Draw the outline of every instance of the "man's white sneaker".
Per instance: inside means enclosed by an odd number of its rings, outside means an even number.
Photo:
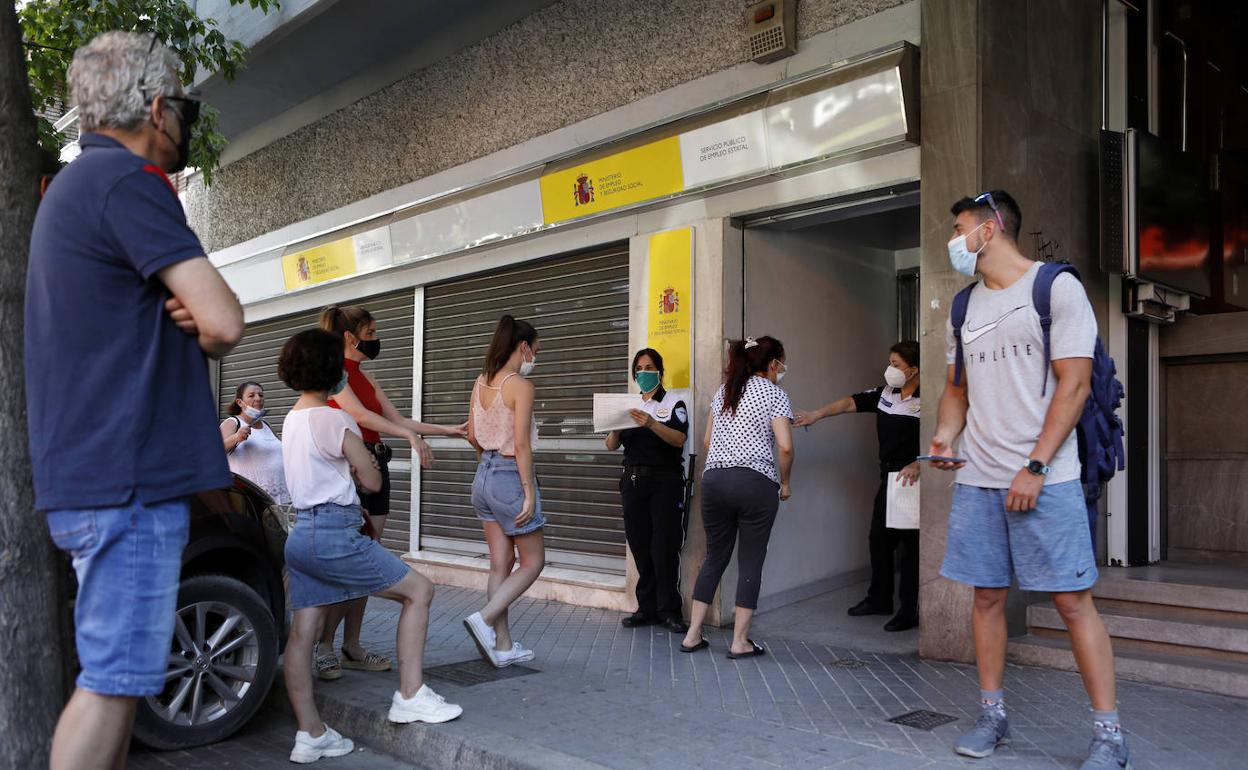
[[[534,660],[535,654],[533,651],[523,647],[519,642],[513,640],[513,644],[511,649],[497,652],[499,660],[498,667],[505,667],[514,664],[528,662]]]
[[[418,721],[428,723],[441,723],[455,719],[463,713],[463,709],[458,705],[447,703],[444,698],[433,691],[426,683],[411,699],[405,698],[397,690],[393,696],[388,718],[391,722],[403,724]]]
[[[498,652],[493,648],[495,643],[492,639],[491,629],[484,621],[479,611],[464,619],[463,623],[477,647],[482,658],[496,667],[500,667]]]
[[[354,748],[353,742],[326,725],[325,731],[321,736],[314,738],[308,733],[304,731],[297,731],[295,744],[289,758],[291,762],[303,764],[311,763],[325,757],[337,757],[351,753]]]

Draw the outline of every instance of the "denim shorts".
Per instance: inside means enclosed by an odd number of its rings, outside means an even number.
[[[297,511],[295,525],[286,541],[285,560],[289,578],[290,608],[294,610],[334,604],[374,594],[389,588],[403,579],[410,571],[408,565],[378,542],[359,532],[363,522],[362,508],[358,505],[346,506],[328,503]]]
[[[946,548],[941,576],[981,588],[1008,588],[1015,574],[1022,590],[1045,592],[1075,592],[1090,588],[1098,579],[1081,482],[1075,480],[1043,487],[1035,509],[1025,512],[1006,512],[1005,507],[1008,490],[955,484]]]
[[[516,526],[515,520],[523,508],[524,492],[515,458],[501,455],[491,450],[482,454],[472,486],[471,503],[479,519],[498,523],[506,535],[515,536],[531,533],[543,527],[546,523],[541,511],[540,489],[535,488],[535,511],[530,520],[520,527]]]
[[[159,694],[164,688],[174,624],[183,550],[187,542],[189,525],[189,500],[182,498],[146,506],[134,499],[122,507],[54,510],[46,514],[50,532],[57,547],[71,555],[79,584],[74,613],[77,652],[82,669],[76,681],[78,687],[101,695],[138,697]]]

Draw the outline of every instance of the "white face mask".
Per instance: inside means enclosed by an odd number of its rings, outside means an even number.
[[[986,242],[981,244],[981,249],[971,253],[966,245],[968,236],[984,225],[985,221],[968,233],[955,237],[948,242],[947,247],[952,267],[958,272],[972,278],[976,272],[977,260],[978,256],[986,246]]]
[[[885,371],[884,378],[888,386],[895,388],[901,388],[908,382],[908,378],[902,370],[890,365]]]
[[[249,406],[245,406],[243,409],[243,414],[253,421],[260,420],[265,415],[266,411],[265,409],[259,409]]]
[[[536,365],[536,358],[535,354],[532,360],[523,360],[519,368],[519,372],[521,376],[528,377],[534,369]]]
[[[784,369],[777,372],[776,379],[776,383],[778,384],[783,381],[787,373],[787,364],[782,364],[784,367]]]

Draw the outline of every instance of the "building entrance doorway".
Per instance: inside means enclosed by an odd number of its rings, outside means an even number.
[[[741,246],[742,328],[746,336],[772,335],[784,344],[789,372],[783,384],[796,410],[809,411],[867,389],[882,386],[892,344],[918,335],[919,216],[916,184],[912,189],[871,194],[850,203],[831,202],[813,209],[766,214],[740,223]],[[870,567],[868,538],[875,496],[881,482],[875,413],[829,417],[808,428],[794,430],[795,458],[791,499],[783,505],[772,535],[762,583],[758,624],[804,628],[803,636],[826,643],[880,650],[899,644],[899,651],[917,649],[917,631],[886,635],[882,629],[890,616],[847,617],[846,610],[865,596]]]

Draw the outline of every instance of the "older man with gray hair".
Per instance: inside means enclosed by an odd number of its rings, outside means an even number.
[[[38,211],[31,240],[25,314],[25,367],[30,445],[37,508],[45,513],[54,543],[72,556],[80,585],[75,610],[77,652],[83,669],[56,729],[50,763],[53,769],[124,768],[137,698],[162,692],[174,625],[182,549],[187,541],[190,495],[229,486],[231,480],[219,438],[206,358],[224,356],[240,339],[244,325],[238,301],[205,256],[166,174],[184,168],[199,103],[182,92],[175,55],[150,35],[110,31],[76,51],[67,79],[80,115],[82,152],[50,185]]]

